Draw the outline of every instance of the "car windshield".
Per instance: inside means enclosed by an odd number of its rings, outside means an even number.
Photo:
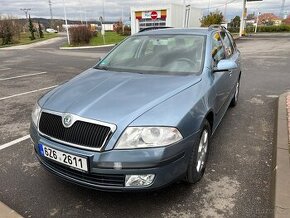
[[[144,35],[140,36],[134,36],[130,37],[123,42],[101,61],[98,64],[95,68],[99,69],[115,71],[119,71],[141,73],[161,74],[180,75],[198,74],[202,72],[205,46],[205,36],[195,35]]]

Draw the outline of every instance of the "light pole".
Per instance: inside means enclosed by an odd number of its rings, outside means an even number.
[[[255,33],[257,33],[257,29],[259,20],[259,15],[262,13],[258,12],[257,16],[255,29]]]
[[[210,8],[211,0],[209,0],[208,3],[208,14],[210,14]]]
[[[244,33],[245,24],[246,12],[246,0],[243,0],[243,9],[241,19],[240,25],[240,29],[239,36],[241,37]]]
[[[124,18],[123,5],[122,8],[122,32],[124,35]]]
[[[224,16],[224,20],[227,25],[227,17],[226,19],[227,15],[227,8],[228,0],[225,0],[225,5]]]
[[[68,26],[67,20],[66,9],[65,4],[65,0],[63,0],[64,14],[66,28],[67,38],[68,43],[70,46],[70,40]]]

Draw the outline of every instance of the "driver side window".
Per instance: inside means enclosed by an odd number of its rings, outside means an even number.
[[[225,52],[222,41],[220,34],[217,32],[213,35],[212,42],[212,46],[211,55],[212,53],[213,66],[216,66],[220,60],[225,59]]]

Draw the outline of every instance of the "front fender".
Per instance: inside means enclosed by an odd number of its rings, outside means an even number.
[[[190,87],[176,95],[168,99],[164,102],[151,109],[139,117],[129,125],[132,126],[168,126],[177,127],[183,136],[184,138],[194,133],[199,131],[205,117],[210,110],[208,105],[209,99],[208,90],[208,86],[203,80],[195,85]]]

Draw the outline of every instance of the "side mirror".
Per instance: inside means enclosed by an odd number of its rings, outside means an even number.
[[[237,64],[232,60],[228,60],[224,59],[225,60],[220,60],[217,65],[214,69],[213,72],[229,71],[229,70],[238,68]]]

